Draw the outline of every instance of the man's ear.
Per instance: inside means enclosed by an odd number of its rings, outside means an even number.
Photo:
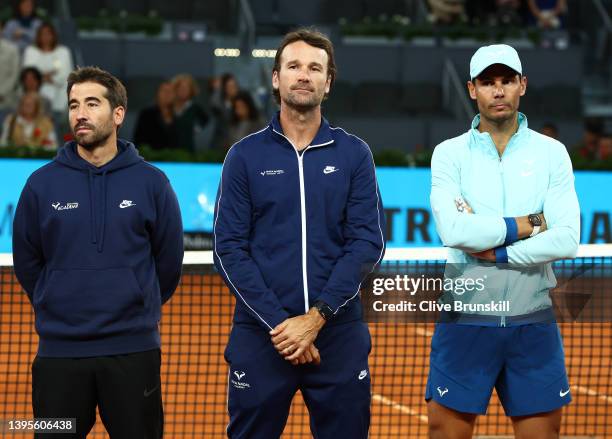
[[[113,111],[113,120],[115,125],[117,126],[121,126],[123,122],[125,115],[125,108],[122,106],[117,106]]]
[[[472,100],[476,100],[476,93],[475,86],[475,82],[469,81],[467,82],[467,86],[470,97]]]

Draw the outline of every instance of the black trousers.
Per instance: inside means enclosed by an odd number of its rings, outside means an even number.
[[[161,355],[160,349],[136,353],[103,357],[81,358],[59,358],[35,357],[32,366],[32,403],[35,418],[76,418],[76,434],[48,434],[36,433],[35,439],[48,438],[52,439],[71,438],[85,439],[95,423],[97,405],[101,419],[111,439],[158,439],[163,437],[163,414],[160,373]]]

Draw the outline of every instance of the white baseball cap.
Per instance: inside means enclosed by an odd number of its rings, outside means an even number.
[[[503,44],[498,44],[496,45],[484,46],[478,49],[471,58],[470,65],[470,79],[472,80],[480,75],[485,69],[494,64],[502,64],[508,66],[522,76],[522,66],[517,51],[511,46]]]

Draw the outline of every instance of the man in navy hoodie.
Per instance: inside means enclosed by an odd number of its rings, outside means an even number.
[[[280,111],[266,128],[239,141],[230,149],[225,160],[217,198],[214,228],[216,266],[236,299],[233,329],[224,355],[230,366],[228,389],[229,426],[226,433],[233,439],[278,439],[284,429],[293,396],[300,389],[310,413],[312,434],[316,438],[367,439],[370,419],[370,382],[368,359],[371,343],[367,326],[362,320],[362,310],[358,294],[362,279],[381,261],[384,251],[384,216],[371,151],[365,142],[339,128],[331,127],[321,114],[321,104],[336,77],[332,43],[319,32],[304,29],[287,34],[277,51],[272,80]]]
[[[162,304],[170,299],[179,282],[183,252],[181,217],[176,197],[166,176],[139,156],[133,144],[117,138],[117,131],[123,121],[127,105],[126,89],[117,78],[99,68],[85,67],[73,71],[68,78],[69,120],[75,140],[64,145],[53,161],[33,173],[24,187],[15,214],[13,234],[14,267],[16,275],[34,308],[39,347],[32,366],[32,404],[35,418],[76,418],[76,437],[85,438],[95,422],[97,405],[104,425],[112,438],[160,438],[164,429],[160,379],[160,336],[158,326]]]

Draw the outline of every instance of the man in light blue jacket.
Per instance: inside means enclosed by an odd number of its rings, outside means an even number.
[[[571,401],[561,338],[553,313],[549,290],[557,284],[550,263],[559,259],[575,257],[579,243],[580,215],[570,158],[563,144],[528,128],[526,116],[518,111],[520,97],[526,93],[527,83],[517,51],[506,44],[481,47],[471,59],[468,87],[471,98],[477,102],[479,112],[467,133],[437,145],[432,158],[431,205],[439,235],[449,251],[445,277],[483,282],[484,289],[459,296],[456,291],[448,291],[441,300],[460,304],[461,309],[443,315],[433,337],[426,396],[431,438],[471,438],[477,414],[485,414],[493,388],[497,391],[507,416],[511,417],[516,437],[557,438],[561,422],[561,407]],[[485,307],[486,303],[504,305]]]

